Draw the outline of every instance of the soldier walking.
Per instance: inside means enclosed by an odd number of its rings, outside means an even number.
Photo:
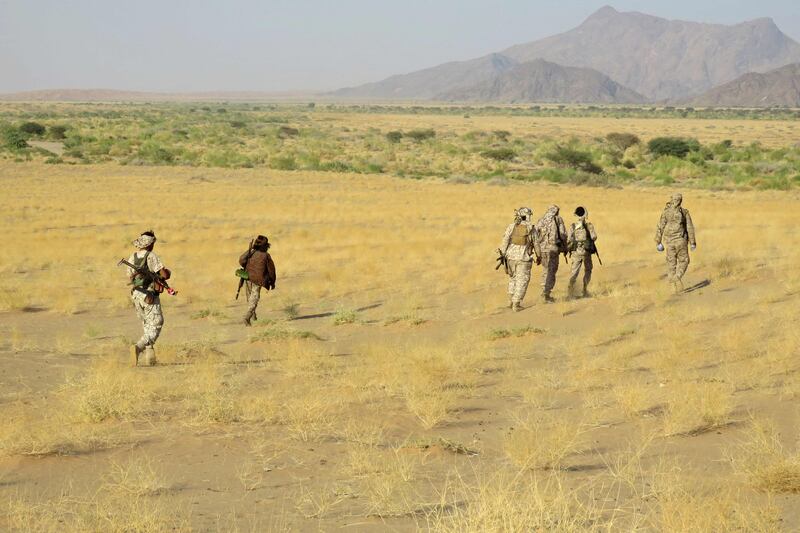
[[[551,205],[540,220],[535,225],[540,241],[542,256],[541,262],[543,267],[542,278],[542,300],[548,304],[556,301],[550,296],[556,281],[556,275],[559,265],[559,254],[567,252],[567,233],[563,219],[559,215],[559,209],[558,205]]]
[[[156,237],[153,231],[145,231],[133,243],[136,250],[127,261],[138,269],[144,270],[145,275],[130,267],[126,267],[130,282],[133,287],[131,291],[131,300],[143,327],[143,336],[130,348],[133,366],[138,366],[140,357],[144,353],[144,364],[148,366],[156,365],[154,346],[160,334],[164,321],[160,298],[160,294],[165,288],[157,282],[155,278],[169,279],[171,274],[169,270],[165,268],[160,258],[153,251],[156,241]]]
[[[267,237],[263,235],[258,235],[251,244],[251,248],[240,257],[239,262],[243,270],[242,279],[245,285],[248,307],[243,319],[244,326],[251,326],[251,320],[257,320],[256,310],[260,299],[260,293],[262,286],[267,290],[275,289],[276,271],[274,263],[269,253],[270,244]]]
[[[693,252],[696,248],[695,229],[689,211],[682,207],[682,197],[681,193],[675,193],[667,204],[661,216],[656,231],[655,238],[658,252],[666,251],[667,273],[668,280],[672,285],[675,292],[677,293],[683,290],[682,278],[686,271],[690,262],[689,253],[689,244]]]
[[[539,265],[541,254],[535,228],[532,222],[532,210],[526,207],[522,207],[515,211],[515,221],[506,228],[500,247],[500,253],[506,264],[506,271],[509,276],[508,291],[511,309],[516,312],[522,310],[521,303],[525,296],[530,281],[532,265],[534,259]]]
[[[574,213],[577,219],[570,227],[568,237],[568,244],[571,260],[571,271],[568,289],[568,296],[573,296],[575,284],[582,268],[584,272],[583,281],[582,297],[588,296],[587,288],[592,276],[593,266],[592,255],[596,252],[595,243],[597,235],[593,224],[587,220],[588,212],[584,207],[578,206]]]

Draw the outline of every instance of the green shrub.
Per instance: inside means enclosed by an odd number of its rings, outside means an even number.
[[[295,128],[287,126],[282,126],[278,129],[277,134],[278,138],[284,139],[299,136],[299,130]]]
[[[10,127],[3,132],[3,143],[6,148],[13,151],[21,150],[29,147],[25,137],[26,136],[16,128]]]
[[[36,122],[25,122],[18,128],[21,132],[28,135],[39,136],[44,135],[46,128],[42,125]]]
[[[388,141],[392,143],[398,143],[402,140],[403,134],[401,131],[390,131],[385,136]]]
[[[480,153],[484,158],[492,159],[498,161],[509,161],[514,159],[517,155],[515,151],[509,148],[496,148],[494,149],[488,149]]]
[[[234,120],[236,121],[231,121],[230,126],[235,129],[238,129],[245,128],[247,124],[243,121],[239,120]]]
[[[508,131],[504,130],[495,130],[493,133],[498,139],[504,142],[506,142],[510,136],[512,134]]]
[[[593,174],[600,174],[603,170],[600,166],[594,163],[592,157],[591,153],[564,146],[557,146],[555,150],[545,155],[545,158],[562,167],[567,167]]]
[[[324,171],[337,172],[354,172],[353,166],[345,162],[339,161],[332,161],[330,162],[325,162],[320,164],[319,168]]]
[[[270,168],[278,170],[294,170],[298,167],[294,156],[288,155],[290,156],[277,156],[270,158],[269,163]]]
[[[680,158],[685,158],[688,153],[699,150],[700,146],[699,142],[695,139],[691,139],[672,137],[659,137],[653,139],[648,142],[648,150],[653,154],[657,156],[672,156]]]
[[[49,127],[49,135],[51,139],[58,140],[62,140],[66,138],[67,127],[63,125],[54,125]]]
[[[169,164],[173,163],[175,158],[174,154],[154,141],[147,141],[140,146],[137,155],[138,158],[148,163],[155,164]]]
[[[629,148],[640,143],[640,139],[635,134],[627,133],[619,133],[613,132],[606,135],[606,140],[611,144],[623,152]]]
[[[436,136],[436,132],[432,129],[423,129],[419,130],[412,130],[404,134],[407,137],[411,139],[416,142],[422,142],[422,141],[434,138]]]

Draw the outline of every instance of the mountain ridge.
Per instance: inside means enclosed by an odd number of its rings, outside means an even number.
[[[796,108],[800,107],[800,63],[794,63],[763,73],[749,72],[732,81],[714,88],[690,101],[692,105],[703,107],[789,107]]]
[[[389,99],[429,100],[438,95],[466,88],[469,83],[482,84],[515,66],[506,64],[501,68],[485,69],[487,58],[504,56],[519,64],[539,58],[565,67],[589,68],[600,72],[619,84],[643,95],[650,101],[682,101],[750,72],[765,72],[784,65],[800,61],[800,45],[782,32],[771,18],[763,17],[731,25],[672,20],[634,11],[620,12],[610,6],[604,6],[593,13],[575,28],[531,42],[514,45],[495,53],[471,60],[445,63],[409,73],[396,75],[376,82],[343,89],[329,93],[335,97]],[[471,73],[471,67],[485,65]],[[453,69],[459,73],[457,77],[452,76]]]

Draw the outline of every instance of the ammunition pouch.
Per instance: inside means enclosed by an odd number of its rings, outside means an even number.
[[[235,275],[239,278],[246,281],[249,280],[249,274],[245,269],[241,268],[236,270]]]

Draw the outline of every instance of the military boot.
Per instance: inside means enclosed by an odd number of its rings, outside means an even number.
[[[551,303],[555,302],[555,299],[551,297],[550,293],[543,293],[541,297],[543,302],[546,303]]]
[[[514,301],[511,306],[512,311],[517,312],[519,312],[523,310],[523,309],[520,302]]]
[[[153,366],[157,363],[155,354],[154,347],[149,344],[144,350],[144,366]]]
[[[677,279],[674,279],[672,283],[673,285],[673,289],[675,294],[679,294],[685,289],[681,280],[676,278]]]
[[[140,355],[142,351],[137,344],[133,344],[130,348],[130,351],[132,366],[138,366],[139,356]]]

